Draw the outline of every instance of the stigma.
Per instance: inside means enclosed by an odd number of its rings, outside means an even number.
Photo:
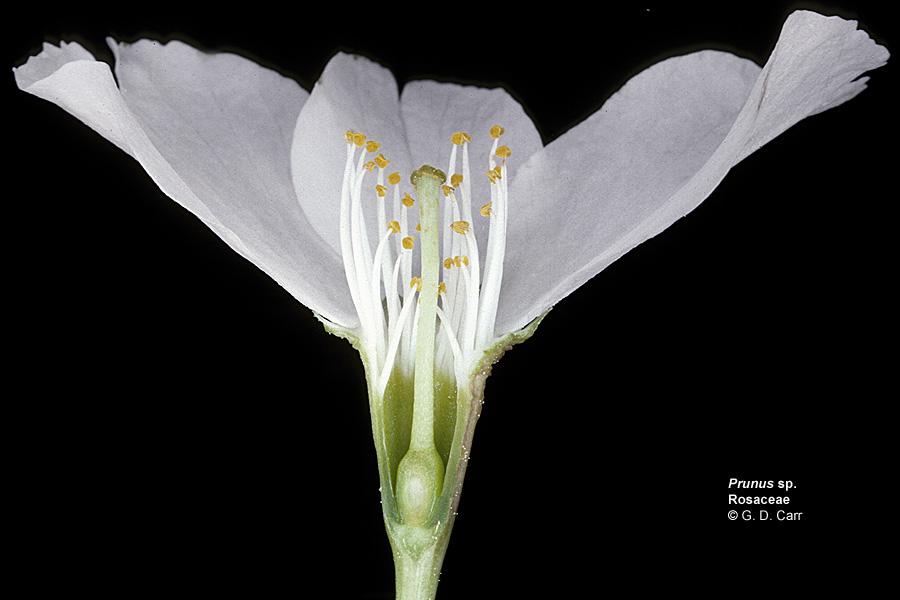
[[[390,171],[390,150],[358,131],[349,130],[345,133],[346,157],[340,197],[339,235],[342,261],[351,297],[360,322],[359,338],[375,391],[381,397],[390,378],[396,373],[412,375],[416,353],[416,331],[423,327],[436,327],[435,368],[455,376],[460,385],[466,380],[486,349],[496,340],[494,332],[505,256],[508,198],[507,163],[513,151],[501,142],[505,129],[498,124],[483,133],[490,146],[481,148],[491,196],[473,198],[469,148],[474,136],[464,131],[453,132],[449,140],[449,158],[446,171],[426,165],[409,174],[408,188],[400,171]],[[433,178],[438,190],[438,230],[422,228],[415,192],[423,177]],[[433,262],[439,276],[435,289],[423,290],[423,270]],[[437,293],[437,310],[419,311],[420,298]],[[419,237],[436,236],[439,253],[426,252]],[[487,229],[487,234],[480,241],[474,232]],[[366,223],[374,213],[376,223]],[[438,157],[419,157],[430,161]]]

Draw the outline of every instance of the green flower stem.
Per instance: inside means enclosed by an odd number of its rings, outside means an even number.
[[[447,545],[443,543],[430,547],[416,557],[402,553],[395,553],[396,600],[433,600],[436,594],[441,566]]]

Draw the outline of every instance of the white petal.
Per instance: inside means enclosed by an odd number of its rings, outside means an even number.
[[[93,55],[76,42],[68,42],[62,41],[58,47],[46,42],[43,43],[41,53],[29,58],[25,65],[13,69],[18,87],[23,90],[34,83],[49,76],[63,64],[78,60],[94,61]]]
[[[357,320],[346,292],[339,258],[313,233],[295,199],[290,177],[289,152],[294,123],[307,94],[296,83],[240,57],[227,54],[207,55],[176,41],[163,46],[148,40],[132,45],[111,45],[117,56],[116,74],[121,86],[121,94],[106,63],[94,61],[89,53],[75,43],[43,53],[15,71],[20,88],[61,106],[138,160],[163,191],[198,217],[236,251],[259,267],[308,307],[341,325],[354,326]]]
[[[93,55],[76,42],[61,42],[59,48],[44,42],[41,54],[30,57],[24,65],[13,69],[17,85],[22,90],[54,103],[87,124],[109,141],[134,157],[123,130],[130,115],[124,115],[119,120],[109,117],[124,110],[121,106],[121,98],[117,92],[107,97],[106,87],[112,79],[106,64],[95,61]],[[86,81],[77,80],[82,73]]]
[[[492,125],[499,124],[506,129],[501,142],[514,152],[509,163],[512,176],[528,158],[543,148],[540,135],[521,105],[502,88],[492,89],[431,81],[413,81],[405,85],[401,97],[401,108],[415,169],[422,164],[430,164],[443,170],[447,168],[451,149],[450,136],[457,131],[466,131],[474,139],[469,145],[473,209],[476,215],[479,207],[490,199],[489,182],[485,174],[488,169],[488,157],[493,139],[487,135]],[[483,253],[485,248],[488,220],[475,216],[473,225]],[[461,154],[456,165],[461,174]]]
[[[874,42],[866,32],[857,29],[857,22],[834,17],[826,17],[809,11],[799,11],[790,15],[786,21],[776,46],[765,67],[758,92],[762,99],[754,110],[748,110],[746,117],[754,120],[740,160],[802,119],[837,106],[851,99],[865,89],[868,78],[859,75],[885,64],[889,57],[888,51]]]
[[[533,157],[511,184],[510,235],[496,334],[519,329],[635,246],[657,234],[700,204],[713,190],[733,165],[799,120],[850,99],[865,87],[865,79],[855,80],[863,72],[883,65],[889,54],[856,27],[855,22],[798,11],[789,17],[771,57],[762,71],[750,62],[722,52],[705,51],[663,61],[634,77],[595,114]]]
[[[387,172],[400,171],[403,178],[401,185],[409,186],[410,165],[408,148],[401,118],[397,85],[390,71],[363,57],[339,53],[330,60],[296,122],[291,153],[294,185],[302,207],[316,231],[339,253],[339,214],[341,186],[346,155],[345,131],[350,130],[361,132],[381,144],[380,152],[391,161]],[[373,228],[374,202],[365,203],[369,230]],[[374,189],[375,179],[369,176],[367,185]]]

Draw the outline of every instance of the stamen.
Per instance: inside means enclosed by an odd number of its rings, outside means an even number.
[[[382,168],[386,168],[390,162],[389,160],[385,158],[382,154],[378,154],[374,160],[378,167]]]
[[[366,143],[366,151],[370,153],[374,153],[375,152],[380,148],[380,144],[373,140],[371,140]]]
[[[459,380],[463,367],[463,362],[462,353],[451,324],[442,309],[439,306],[436,311],[441,323],[452,352],[454,359],[455,369],[457,372],[457,377]]]
[[[451,269],[454,265],[454,263],[453,258],[449,258],[444,259],[443,264],[444,268],[447,269]]]
[[[395,260],[391,275],[389,288],[392,292],[389,297],[392,298],[394,303],[398,302],[397,292],[400,268],[403,261],[404,256],[408,256],[408,253],[398,253],[397,259]],[[398,326],[396,318],[391,317],[389,324],[389,339]],[[408,292],[408,291],[404,286],[403,293],[404,299]],[[397,304],[395,304],[395,313],[396,311]]]
[[[414,247],[414,240],[411,236],[407,236],[402,239],[402,245],[404,249],[408,250],[412,250]]]
[[[354,305],[359,316],[365,310],[361,303],[352,250],[350,216],[351,203],[350,184],[353,174],[354,149],[352,144],[353,132],[348,130],[345,135],[348,141],[347,156],[343,178],[340,202],[340,239],[342,260],[348,285]]]
[[[391,235],[395,232],[391,221],[388,225],[387,232],[381,239],[378,245],[374,256],[370,278],[371,284],[372,298],[378,300],[378,304],[380,305],[382,277],[378,275],[380,266],[384,271],[383,276],[385,280],[385,286],[387,286],[387,279],[390,267],[389,264],[385,267],[384,254],[385,249],[389,247],[387,243]],[[399,229],[399,223],[396,228]]]
[[[475,338],[477,330],[477,320],[481,294],[481,271],[478,244],[472,227],[468,226],[463,236],[464,244],[458,244],[465,252],[461,259],[462,266],[459,272],[463,275],[457,281],[457,289],[454,299],[459,306],[450,313],[458,334],[457,338],[465,354],[475,351]],[[468,144],[462,148],[462,171],[463,179],[461,183],[462,200],[460,204],[463,222],[472,223],[472,199],[468,149]],[[496,144],[492,144],[492,151]]]
[[[496,139],[500,138],[505,132],[505,129],[501,126],[495,123],[490,129],[489,133],[491,138]]]
[[[399,172],[394,172],[389,174],[387,180],[390,185],[396,185],[400,183],[401,177]]]
[[[487,258],[485,267],[484,282],[477,323],[476,344],[480,346],[488,343],[493,338],[503,272],[507,230],[508,187],[505,162],[498,166],[493,164],[493,157],[491,157],[491,172],[499,175],[491,186],[492,209],[496,212],[495,218],[491,218]]]
[[[422,291],[421,290],[422,282],[420,277],[415,276],[410,279],[410,289],[414,289],[418,292]]]
[[[412,348],[413,344],[412,333],[414,323],[411,319],[407,319],[402,327],[400,347],[401,361],[401,366],[405,375],[412,375]],[[403,252],[402,240],[398,240],[398,261],[402,259],[401,268],[402,278],[405,282],[412,277],[412,269],[413,257],[412,252]],[[408,209],[414,205],[414,200],[409,193],[405,193],[400,202],[400,210],[401,230],[404,236],[408,233]],[[404,306],[408,303],[414,303],[413,291],[406,286],[400,286]],[[395,196],[399,196],[399,185],[395,190]],[[393,286],[397,287],[396,280]],[[397,280],[397,274],[393,279]]]
[[[508,146],[504,145],[498,147],[494,154],[498,157],[503,158],[507,158],[511,156],[511,150]]]
[[[364,164],[364,168],[369,172],[371,172],[375,169],[376,165],[374,161],[369,161]]]
[[[400,233],[401,229],[400,228],[400,223],[396,220],[392,220],[388,222],[387,226],[389,230],[393,233]]]
[[[365,174],[365,151],[360,152],[355,170],[353,164],[356,154],[354,147],[362,147],[365,142],[365,135],[355,132],[352,134],[353,144],[348,146],[348,160],[342,192],[342,236],[347,235],[347,244],[342,243],[342,254],[345,258],[345,268],[348,278],[348,282],[352,280],[357,292],[357,310],[360,320],[366,352],[376,364],[380,364],[384,354],[385,339],[384,334],[385,315],[381,305],[379,292],[372,293],[373,282],[371,277],[377,277],[377,271],[372,272],[373,263],[362,206],[362,185]],[[378,294],[378,301],[373,297]]]
[[[495,185],[490,185],[490,199],[492,216],[489,227],[487,248],[485,250],[485,261],[483,277],[484,283],[483,287],[487,287],[487,282],[491,280],[492,263],[496,254],[497,237],[497,216],[499,216],[498,192],[499,186]],[[494,153],[499,143],[499,139],[494,137],[488,159],[489,166],[491,170],[496,166]],[[484,290],[482,290],[482,299],[484,296]],[[497,183],[493,181],[490,183]]]
[[[378,393],[379,397],[383,397],[384,391],[387,385],[396,356],[402,336],[406,330],[406,327],[409,323],[409,316],[413,306],[417,304],[412,297],[405,302],[398,318],[397,325],[390,337],[384,364],[378,379]]]
[[[442,194],[443,192],[444,197],[449,197],[454,191],[453,187],[446,185],[442,185],[441,188]]]
[[[384,198],[386,194],[387,190],[387,188],[383,185],[379,184],[375,186],[376,195],[377,194],[379,198]]]
[[[360,192],[363,176],[364,152],[360,152],[355,170],[350,164],[351,170],[348,181],[347,194],[350,202],[348,220],[350,231],[350,238],[348,242],[352,255],[351,263],[355,272],[357,284],[359,286],[360,300],[363,310],[367,315],[367,321],[371,326],[370,305],[368,295],[364,293],[366,279],[365,275],[368,256],[368,239],[364,225],[364,219],[361,213]],[[360,135],[364,139],[364,135],[353,132],[354,145],[350,146],[351,156],[355,155],[354,147]]]
[[[453,230],[448,226],[444,233],[452,242],[450,256],[461,254],[463,250],[469,252],[474,260],[472,269],[468,272],[462,269],[448,273],[449,287],[444,306],[450,321],[450,329],[458,334],[454,336],[467,352],[474,351],[474,346],[468,341],[473,338],[468,332],[468,325],[477,315],[478,300],[480,292],[478,257],[478,245],[471,231],[463,236],[453,235]],[[452,220],[448,214],[447,222],[459,220],[472,222],[471,200],[472,198],[468,143],[461,146],[462,154],[462,179],[456,190],[462,195],[459,201],[454,197],[447,204],[452,206]],[[456,172],[454,162],[450,172]],[[457,147],[453,146],[453,155]]]
[[[387,321],[389,325],[397,317],[397,306],[395,300],[396,293],[389,293],[388,286],[390,282],[391,266],[393,261],[391,253],[391,244],[385,240],[385,247],[381,255],[381,273],[380,278],[383,282],[388,310]],[[378,193],[377,209],[378,221],[384,223],[386,219],[387,200],[384,200],[387,190],[384,184],[384,169],[379,169],[377,179],[377,186],[383,190],[384,194]],[[373,273],[373,278],[379,278],[377,268]],[[380,305],[380,290],[378,298]]]
[[[467,146],[463,132],[458,132],[451,137],[451,145],[449,161],[446,173],[452,173],[456,172],[457,153],[460,145],[464,150]],[[441,240],[441,252],[445,255],[451,251],[452,240],[451,239],[452,234],[450,230],[444,230]],[[454,202],[444,202],[442,222],[451,222]],[[443,354],[444,347],[441,344],[441,350]],[[448,193],[444,196],[450,198]]]
[[[487,202],[480,208],[479,212],[481,216],[486,217],[490,217],[492,214],[492,202]]]
[[[451,176],[451,186],[454,188],[458,188],[463,181],[463,175],[459,174],[460,173],[456,173]]]

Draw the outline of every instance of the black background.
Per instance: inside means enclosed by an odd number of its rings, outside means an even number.
[[[505,356],[490,378],[461,506],[442,577],[440,598],[575,597],[625,588],[636,594],[680,590],[713,597],[864,585],[888,568],[875,550],[896,504],[887,494],[888,407],[893,346],[891,224],[897,150],[884,143],[898,102],[894,64],[874,72],[868,90],[848,104],[801,122],[735,168],[701,208],[628,254],[556,307],[531,340]],[[16,563],[35,591],[58,587],[120,597],[177,593],[261,597],[391,598],[394,574],[379,507],[378,485],[361,365],[349,344],[325,334],[311,313],[156,188],[137,163],[56,107],[17,91],[8,71],[5,86],[7,301],[6,491]],[[310,87],[337,48],[365,53],[391,68],[400,81],[423,77],[506,86],[526,107],[547,144],[595,110],[627,79],[661,58],[712,46],[764,63],[791,8],[809,7],[855,19],[892,52],[892,17],[876,3],[803,4],[774,2],[730,9],[642,4],[592,13],[574,4],[421,5],[416,9],[380,3],[357,7],[178,5],[83,7],[19,6],[6,21],[7,66],[20,65],[44,40],[75,39],[110,61],[103,37],[184,39],[204,49],[237,51]],[[795,481],[794,505],[803,522],[735,523],[726,518],[728,478]]]

